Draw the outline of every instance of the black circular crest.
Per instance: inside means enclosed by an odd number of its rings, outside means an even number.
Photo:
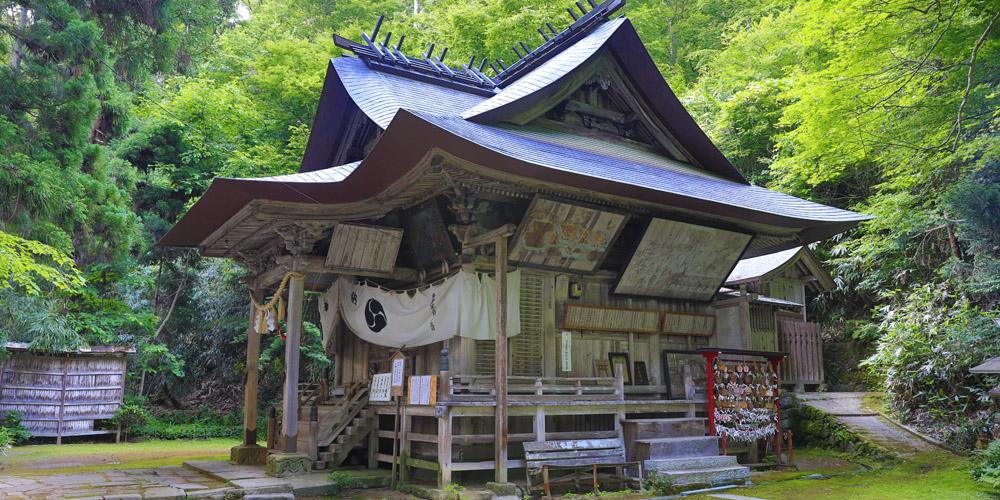
[[[387,317],[382,304],[373,298],[367,301],[364,312],[367,325],[373,332],[378,333],[387,326]]]

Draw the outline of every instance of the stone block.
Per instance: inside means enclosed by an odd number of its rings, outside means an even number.
[[[150,488],[143,491],[143,498],[146,500],[171,500],[182,499],[186,497],[186,495],[184,491],[180,489],[172,487],[158,487],[154,488]]]
[[[267,475],[274,477],[287,477],[307,474],[311,472],[311,461],[307,455],[295,453],[283,453],[279,454],[273,454],[268,456],[266,466]]]
[[[518,487],[513,483],[509,483],[487,482],[485,488],[498,496],[505,496],[518,495]]]
[[[236,465],[263,465],[266,463],[268,452],[267,448],[255,444],[253,445],[240,445],[232,447],[230,451],[230,463]]]
[[[171,484],[172,487],[177,488],[184,490],[199,490],[210,489],[206,486],[201,484],[195,483],[180,483],[176,484]]]
[[[188,498],[224,498],[228,494],[239,491],[231,487],[226,487],[224,488],[219,488],[194,491],[187,493]]]
[[[230,484],[245,491],[249,494],[265,494],[288,493],[292,491],[292,488],[288,481],[281,479],[268,477],[266,478],[240,479],[231,481]]]

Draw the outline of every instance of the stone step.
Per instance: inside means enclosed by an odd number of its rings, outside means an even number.
[[[698,437],[655,438],[635,440],[635,454],[636,460],[658,459],[691,457],[714,456],[719,454],[719,438],[715,436]]]
[[[698,469],[708,469],[721,467],[738,466],[737,456],[728,455],[715,455],[713,456],[691,457],[664,459],[655,459],[645,460],[643,466],[645,470],[652,470],[664,472],[669,471],[691,470]]]
[[[733,484],[746,484],[750,478],[750,472],[748,467],[742,466],[731,466],[706,469],[672,470],[670,471],[658,471],[657,474],[670,479],[675,486],[719,486]]]
[[[627,419],[622,422],[623,428],[626,438],[639,439],[674,437],[697,437],[706,435],[706,418],[663,418],[661,419]]]

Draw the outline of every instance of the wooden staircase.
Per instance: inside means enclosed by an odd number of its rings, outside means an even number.
[[[628,419],[623,421],[623,431],[629,460],[644,461],[644,471],[667,477],[677,486],[685,489],[700,486],[717,486],[731,484],[746,484],[749,480],[749,468],[738,464],[735,456],[719,455],[719,437],[706,435],[705,418],[663,418],[659,419]]]
[[[355,448],[367,446],[368,438],[375,428],[375,412],[368,407],[368,387],[359,387],[342,397],[325,401],[321,398],[304,395],[303,402],[309,401],[309,406],[303,405],[303,411],[299,414],[306,418],[299,421],[298,449],[307,453],[311,444],[309,415],[313,404],[317,407],[316,456],[312,466],[316,470],[331,469],[340,466],[347,458],[350,452]]]

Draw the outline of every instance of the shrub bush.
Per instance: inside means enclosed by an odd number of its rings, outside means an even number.
[[[922,427],[955,446],[968,449],[974,448],[978,441],[991,438],[992,431],[1000,422],[1000,418],[992,408],[987,393],[996,379],[969,374],[969,369],[989,358],[1000,355],[1000,318],[996,312],[976,308],[965,297],[944,285],[929,285],[899,298],[898,303],[880,309],[882,320],[879,327],[885,334],[879,341],[877,352],[865,362],[876,374],[884,379],[890,408],[903,419]]]
[[[977,451],[976,455],[980,460],[971,470],[972,477],[976,480],[992,486],[994,489],[1000,489],[1000,439],[993,441],[985,450]]]
[[[21,414],[15,411],[11,411],[0,414],[0,428],[6,436],[5,440],[9,446],[13,446],[23,443],[31,437],[30,432],[21,425]],[[0,447],[5,443],[0,439]]]

